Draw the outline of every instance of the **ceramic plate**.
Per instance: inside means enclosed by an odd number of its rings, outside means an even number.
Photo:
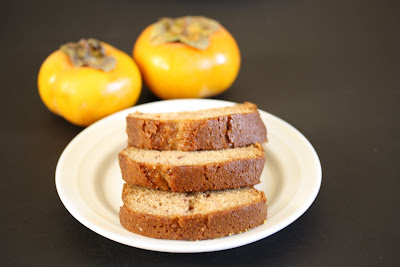
[[[162,101],[139,105],[114,114],[99,121],[84,130],[73,139],[63,152],[57,165],[55,177],[56,186],[60,199],[71,214],[84,225],[95,232],[105,237],[120,243],[139,248],[156,251],[182,253],[215,251],[228,249],[245,245],[267,237],[284,228],[301,216],[309,207],[317,196],[321,182],[321,167],[319,159],[311,144],[299,131],[284,121],[264,111],[260,111],[261,117],[267,127],[269,141],[264,147],[266,151],[266,162],[260,183],[256,187],[264,191],[267,197],[268,215],[267,221],[263,225],[243,233],[218,239],[198,241],[179,241],[154,239],[134,234],[126,230],[120,225],[118,215],[119,209],[122,204],[121,196],[123,184],[117,158],[118,152],[126,147],[127,142],[125,117],[130,113],[137,111],[153,113],[158,112],[171,112],[204,109],[231,105],[235,103],[219,100],[191,99]]]

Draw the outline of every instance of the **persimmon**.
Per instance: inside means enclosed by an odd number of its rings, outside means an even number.
[[[46,107],[54,113],[79,126],[87,126],[104,117],[118,111],[129,107],[135,104],[140,94],[142,86],[142,81],[139,69],[131,56],[106,43],[93,39],[83,39],[76,43],[68,43],[50,55],[43,63],[39,71],[38,80],[38,87],[40,96]]]
[[[240,68],[241,60],[239,47],[231,34],[218,22],[208,18],[196,16],[187,16],[174,19],[164,18],[146,28],[137,39],[133,49],[133,58],[138,65],[145,83],[150,90],[161,99],[184,98],[198,98],[214,96],[227,90],[234,83]]]

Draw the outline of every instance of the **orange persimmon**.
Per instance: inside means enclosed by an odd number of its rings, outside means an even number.
[[[239,72],[241,60],[239,48],[234,38],[223,26],[216,21],[208,18],[188,16],[174,19],[165,18],[149,26],[140,34],[133,48],[133,58],[138,65],[145,83],[150,90],[161,99],[184,98],[197,98],[214,96],[227,90],[234,82]]]
[[[104,117],[118,111],[129,107],[135,104],[141,92],[142,82],[140,72],[134,60],[127,54],[107,44],[94,39],[83,39],[77,43],[68,43],[53,53],[43,62],[38,75],[38,86],[40,97],[47,108],[54,113],[79,126],[87,126]]]

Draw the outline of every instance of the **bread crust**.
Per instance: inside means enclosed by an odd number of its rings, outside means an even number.
[[[265,153],[261,144],[256,144],[261,153],[257,156],[250,158],[244,158],[222,162],[197,165],[187,165],[185,166],[138,162],[132,159],[127,155],[122,152],[119,153],[119,163],[123,179],[129,184],[144,186],[149,188],[153,188],[178,192],[186,192],[199,191],[216,190],[236,188],[251,186],[260,183],[260,177],[264,167],[265,161]]]
[[[253,111],[249,113],[240,113],[204,119],[176,120],[170,119],[161,120],[156,118],[150,119],[137,118],[134,113],[126,117],[127,126],[126,130],[128,137],[128,146],[132,146],[145,149],[190,151],[201,150],[214,150],[246,146],[255,143],[263,143],[267,141],[267,131],[255,104],[246,102],[242,105],[245,105]]]
[[[267,217],[267,212],[266,199],[263,192],[259,191],[262,196],[259,200],[247,205],[244,205],[234,208],[207,214],[198,214],[176,217],[158,216],[150,214],[145,214],[133,211],[124,205],[121,207],[119,215],[121,225],[126,229],[134,233],[149,237],[161,239],[188,240],[200,240],[217,238],[240,233],[263,224]]]

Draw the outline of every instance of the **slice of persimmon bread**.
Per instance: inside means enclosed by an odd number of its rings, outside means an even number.
[[[265,153],[262,145],[258,143],[250,146],[220,150],[187,151],[169,150],[164,151],[141,149],[133,147],[126,148],[119,153],[119,161],[122,177],[127,183],[153,188],[182,192],[217,190],[252,186],[260,182],[260,177],[264,167],[265,159]]]
[[[246,146],[255,143],[263,143],[267,141],[267,131],[255,104],[247,102],[232,106],[194,111],[169,113],[142,113],[138,112],[130,114],[126,117],[127,126],[126,130],[128,137],[128,146],[132,146],[140,148],[162,150],[181,150],[185,151],[204,150],[212,150]]]
[[[128,230],[134,233],[149,237],[163,239],[190,240],[198,240],[218,238],[243,232],[263,224],[267,216],[267,208],[265,194],[252,187],[215,191],[197,192],[173,192],[147,188],[141,186],[129,185],[125,183],[124,185],[122,197],[124,205],[121,207],[119,215],[121,225]]]

